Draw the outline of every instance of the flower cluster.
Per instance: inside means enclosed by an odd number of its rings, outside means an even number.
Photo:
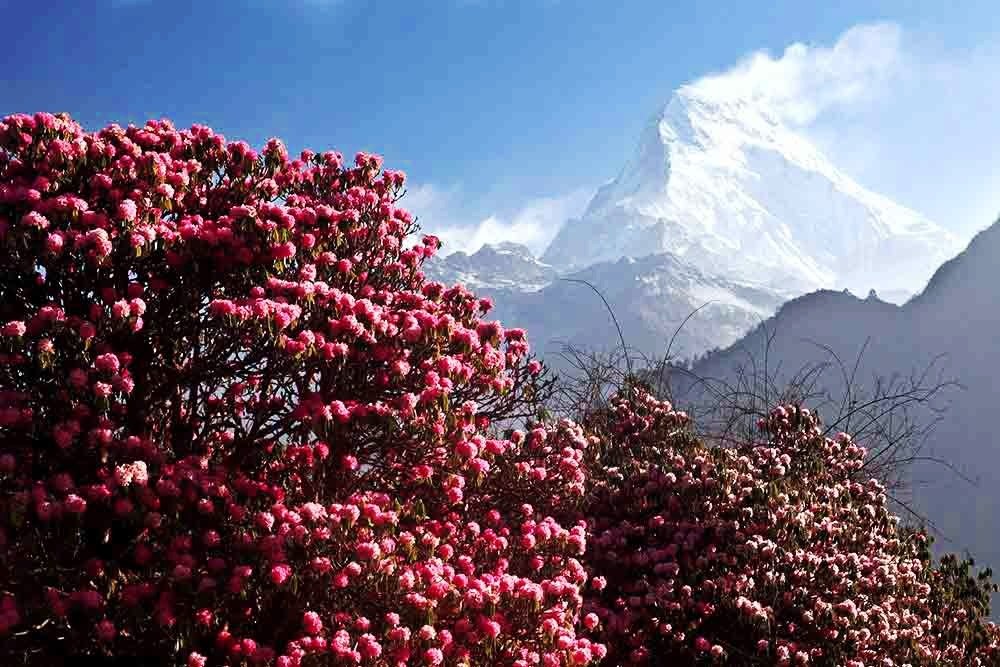
[[[588,665],[601,659],[606,649],[578,633],[586,577],[584,523],[552,518],[581,503],[586,485],[580,463],[589,441],[567,424],[498,436],[492,424],[516,413],[530,414],[547,381],[522,332],[484,318],[492,305],[461,287],[428,282],[420,267],[440,246],[435,237],[404,243],[415,228],[411,215],[397,205],[405,178],[372,155],[358,154],[351,165],[339,154],[304,151],[294,160],[275,138],[258,151],[200,126],[180,131],[166,120],[87,133],[67,116],[44,114],[8,116],[0,124],[0,655],[4,664],[45,662],[51,654],[170,655],[189,665]]]
[[[599,638],[610,646],[612,664],[928,665],[1000,665],[1000,631],[986,620],[989,597],[988,573],[974,580],[967,564],[949,558],[934,568],[924,534],[902,528],[887,508],[885,489],[876,481],[859,482],[855,478],[867,453],[846,434],[824,438],[816,415],[796,405],[780,406],[759,423],[762,439],[736,447],[707,447],[687,434],[686,416],[637,387],[617,395],[609,409],[590,417],[589,423],[605,436],[609,453],[618,463],[601,481],[594,475],[595,497],[588,511],[591,532],[586,562],[595,575],[586,596],[586,613],[599,621]]]
[[[521,330],[486,319],[492,304],[463,288],[427,281],[421,266],[440,246],[432,235],[412,243],[416,224],[398,204],[405,178],[372,155],[303,152],[294,160],[277,138],[258,151],[199,125],[181,131],[165,120],[86,133],[67,115],[9,115],[0,128],[0,663],[47,665],[54,655],[125,656],[156,654],[187,667],[353,665],[495,665],[563,667],[612,664],[848,665],[1000,665],[1000,631],[987,621],[990,583],[953,557],[934,565],[925,536],[898,526],[879,483],[859,479],[866,452],[847,435],[825,438],[814,413],[782,405],[760,423],[761,439],[733,448],[707,447],[689,434],[687,415],[632,384],[579,422],[538,420],[549,381]]]

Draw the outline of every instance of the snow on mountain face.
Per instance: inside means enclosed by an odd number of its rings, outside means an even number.
[[[917,291],[937,266],[960,249],[954,237],[919,214],[867,190],[836,169],[811,143],[785,126],[764,107],[746,101],[727,99],[693,85],[679,89],[660,115],[645,129],[634,157],[617,178],[599,190],[580,220],[567,221],[542,258],[560,269],[578,268],[627,256],[641,256],[668,251],[712,273],[804,291],[824,287],[848,288],[863,293],[869,289]]]
[[[651,356],[662,355],[674,333],[695,310],[702,309],[685,324],[673,343],[672,355],[686,358],[733,342],[752,327],[772,314],[779,304],[794,295],[745,282],[723,278],[699,269],[669,253],[603,262],[560,277],[554,268],[537,260],[526,247],[511,242],[484,246],[471,256],[463,252],[434,258],[423,265],[428,278],[448,284],[463,283],[480,295],[492,297],[496,306],[490,315],[511,325],[527,327],[532,343],[555,368],[562,368],[558,353],[566,342],[580,348],[609,351],[619,345],[618,335],[603,303],[587,286],[571,281],[585,280],[597,288],[608,301],[623,328],[627,343],[634,352]]]
[[[708,274],[668,253],[636,259],[627,258],[595,265],[568,275],[535,292],[503,290],[486,290],[497,306],[491,315],[528,330],[533,345],[553,367],[564,370],[559,354],[565,343],[580,349],[608,351],[620,345],[616,329],[602,301],[589,287],[573,280],[584,280],[596,287],[608,302],[620,324],[627,344],[633,352],[652,357],[663,356],[676,330],[680,329],[670,351],[675,358],[687,358],[715,347],[728,345],[773,313],[790,295],[765,288]],[[700,308],[687,322],[686,318]]]
[[[482,294],[493,296],[497,307],[492,315],[527,329],[546,360],[558,364],[559,343],[606,350],[618,346],[618,336],[601,300],[585,286],[556,279],[561,276],[588,280],[610,302],[630,346],[646,355],[661,355],[674,332],[694,310],[704,307],[682,327],[672,352],[682,358],[731,343],[775,311],[783,301],[818,288],[849,289],[857,294],[904,295],[918,291],[938,265],[958,252],[957,239],[918,214],[865,189],[837,170],[811,143],[782,124],[778,116],[757,104],[720,97],[715,91],[682,87],[643,133],[637,151],[618,177],[597,192],[581,219],[566,222],[540,262],[525,247],[514,244],[488,245],[471,255],[458,252],[424,265],[429,277],[450,284],[460,281]]]
[[[528,248],[522,245],[507,242],[494,245],[487,244],[471,255],[459,251],[444,257],[434,257],[423,266],[428,278],[448,284],[461,283],[474,290],[499,289],[518,291],[536,291],[548,284],[557,276],[554,268],[537,260]]]

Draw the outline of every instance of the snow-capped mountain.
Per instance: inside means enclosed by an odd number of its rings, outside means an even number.
[[[428,278],[448,284],[461,283],[476,291],[489,290],[537,291],[552,282],[557,274],[554,268],[537,260],[527,247],[516,243],[505,242],[494,245],[485,244],[472,255],[459,251],[443,257],[436,256],[423,266]]]
[[[561,364],[557,357],[565,344],[589,351],[609,351],[620,346],[617,330],[603,302],[582,280],[597,288],[615,314],[631,353],[657,357],[664,355],[676,331],[677,335],[670,350],[672,357],[686,358],[715,347],[728,345],[772,314],[790,295],[747,283],[730,280],[704,272],[668,253],[597,264],[567,275],[539,291],[494,293],[497,317],[527,329],[536,348],[557,370]],[[700,308],[686,323],[684,319]]]
[[[492,297],[496,305],[490,316],[527,329],[537,350],[557,369],[561,366],[558,354],[565,343],[584,349],[608,351],[619,345],[618,334],[601,299],[585,285],[575,281],[584,280],[598,289],[608,302],[622,326],[627,343],[634,353],[662,355],[675,331],[694,310],[702,308],[678,333],[671,350],[673,356],[687,357],[730,344],[755,325],[770,316],[781,303],[795,294],[778,292],[770,288],[716,276],[691,265],[669,253],[600,263],[559,277],[554,268],[535,259],[527,248],[510,242],[494,246],[486,245],[472,255],[460,252],[431,260],[423,267],[429,278],[449,284],[461,282],[480,294]]]
[[[867,294],[870,289],[898,304],[921,289],[936,267],[960,251],[957,239],[919,214],[866,189],[838,170],[803,136],[783,124],[778,116],[761,103],[725,98],[719,91],[696,84],[682,87],[644,130],[634,156],[615,179],[598,190],[580,220],[567,220],[540,260],[517,244],[488,245],[471,255],[459,252],[427,263],[429,277],[448,283],[461,282],[495,299],[497,317],[528,329],[547,361],[553,362],[560,343],[607,350],[618,345],[618,336],[601,300],[585,286],[557,280],[560,276],[588,280],[608,299],[623,327],[628,345],[648,356],[661,355],[674,332],[695,309],[702,308],[678,334],[672,353],[685,358],[731,344],[791,298],[821,288]]]
[[[787,127],[762,104],[724,97],[696,84],[680,88],[658,116],[645,128],[635,155],[616,179],[599,189],[581,219],[566,222],[541,259],[564,271],[624,257],[671,252],[693,265],[720,275],[806,291],[822,287],[866,293],[868,289],[918,291],[936,267],[961,249],[956,238],[919,214],[864,188],[833,166],[807,139]]]

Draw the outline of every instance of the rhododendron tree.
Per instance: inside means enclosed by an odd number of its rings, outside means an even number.
[[[66,115],[7,116],[0,129],[0,663],[48,664],[57,655],[160,655],[176,665],[588,665],[604,656],[605,647],[581,635],[586,533],[579,513],[586,486],[581,462],[592,441],[568,421],[499,437],[493,422],[532,414],[547,382],[521,331],[486,319],[490,304],[463,289],[426,281],[420,266],[440,245],[434,237],[406,244],[416,225],[398,203],[405,177],[365,153],[346,165],[339,153],[304,151],[294,160],[276,138],[257,150],[198,125],[181,131],[165,120],[87,133]]]
[[[587,507],[590,532],[586,561],[594,576],[587,589],[584,621],[609,648],[608,665],[726,664],[741,665],[1000,665],[1000,632],[989,620],[989,571],[973,576],[969,563],[950,557],[934,566],[925,534],[903,527],[887,508],[885,489],[879,482],[860,476],[867,452],[846,434],[825,438],[816,415],[797,405],[780,405],[758,424],[760,438],[737,447],[706,447],[690,434],[687,415],[639,387],[629,385],[606,408],[593,411],[583,424],[599,442],[599,462],[608,474],[592,477],[593,495]]]
[[[51,664],[63,655],[154,656],[187,667],[219,665],[706,665],[1000,665],[1000,633],[988,620],[989,572],[976,575],[967,560],[932,561],[924,533],[902,527],[887,508],[885,489],[867,474],[864,448],[843,433],[828,438],[815,415],[797,405],[780,405],[758,424],[759,434],[735,447],[709,447],[693,436],[688,417],[630,380],[610,400],[585,394],[579,422],[550,419],[541,404],[551,385],[522,332],[486,318],[491,304],[462,288],[427,281],[420,267],[440,246],[433,236],[415,240],[415,221],[397,205],[405,178],[363,153],[350,166],[334,151],[291,158],[276,138],[257,151],[198,125],[180,132],[165,120],[86,133],[68,117],[38,114],[0,120],[0,659],[3,664]]]

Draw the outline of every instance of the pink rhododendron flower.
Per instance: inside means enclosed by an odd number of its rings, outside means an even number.
[[[617,393],[606,406],[570,419],[532,419],[547,388],[546,368],[531,356],[526,331],[483,319],[493,305],[464,287],[428,281],[422,266],[442,245],[433,235],[414,240],[415,222],[400,201],[404,179],[374,155],[303,151],[294,160],[277,138],[258,150],[199,125],[179,129],[166,119],[87,132],[65,114],[13,115],[0,119],[0,230],[7,313],[0,344],[0,454],[0,544],[6,572],[35,574],[6,578],[0,601],[0,664],[16,664],[57,644],[63,653],[93,657],[157,654],[171,664],[309,665],[505,665],[554,667],[643,664],[735,664],[751,655],[762,664],[998,664],[998,630],[986,620],[980,587],[956,560],[932,561],[926,540],[899,527],[888,510],[885,489],[863,478],[866,451],[848,437],[824,438],[813,413],[783,405],[761,421],[762,432],[739,449],[709,447],[693,437],[686,414],[640,390]]]
[[[2,327],[2,335],[10,337],[18,337],[23,336],[26,332],[26,327],[24,323],[19,321],[9,321]]]

